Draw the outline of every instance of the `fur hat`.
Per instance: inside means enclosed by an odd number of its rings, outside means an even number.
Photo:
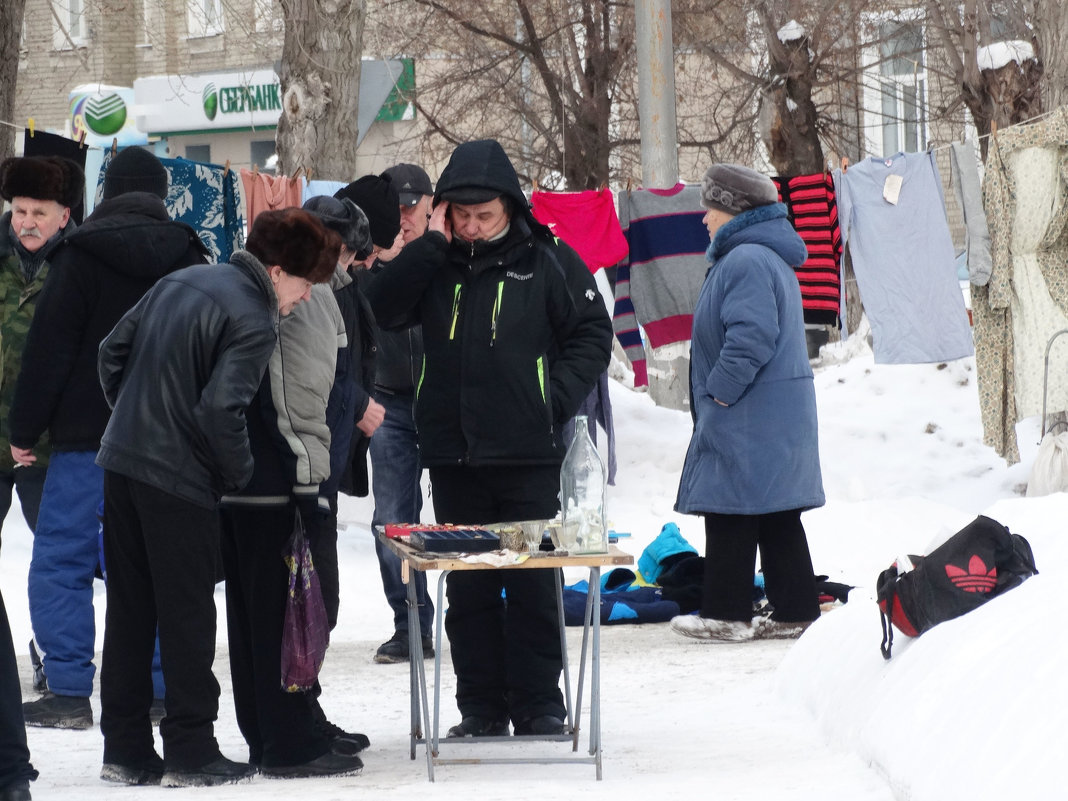
[[[397,189],[401,206],[415,206],[423,196],[433,196],[433,191],[429,176],[422,168],[414,164],[406,163],[400,163],[385,170],[382,175],[390,178]]]
[[[701,197],[703,205],[707,208],[719,209],[732,215],[736,215],[753,208],[778,202],[778,192],[771,179],[745,166],[734,164],[715,164],[708,168],[702,180]]]
[[[127,147],[111,160],[106,170],[103,188],[103,199],[109,199],[127,192],[139,191],[151,193],[165,200],[168,189],[168,173],[158,158],[150,152],[140,147]]]
[[[303,208],[317,216],[326,227],[338,233],[347,249],[355,253],[358,260],[366,259],[372,253],[372,243],[367,216],[356,204],[346,198],[340,200],[329,196],[315,196],[305,201]]]
[[[391,248],[400,230],[399,195],[389,176],[365,175],[334,193],[336,199],[349,199],[365,213],[368,219],[371,237],[374,245],[384,249]]]
[[[0,196],[9,201],[16,197],[25,197],[37,200],[52,200],[67,208],[76,207],[81,203],[84,187],[84,175],[82,169],[71,160],[56,156],[11,157],[0,163]]]

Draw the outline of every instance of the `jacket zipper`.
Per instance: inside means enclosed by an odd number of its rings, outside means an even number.
[[[491,349],[495,345],[497,330],[497,322],[501,306],[504,282],[503,280],[498,282],[495,302],[493,307],[491,327]]]
[[[452,308],[452,315],[449,338],[451,342],[455,337],[458,318],[462,287],[459,283],[454,287],[454,296]]]

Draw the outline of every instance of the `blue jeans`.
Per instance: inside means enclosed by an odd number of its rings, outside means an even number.
[[[372,521],[373,526],[389,523],[418,523],[422,504],[420,481],[421,472],[412,396],[391,394],[375,390],[374,399],[386,409],[384,421],[371,438],[369,447],[372,469],[372,489],[375,505]],[[408,632],[407,589],[401,578],[401,562],[376,537],[375,544],[386,599],[394,614],[395,632]],[[410,580],[415,582],[419,607],[419,619],[424,636],[430,636],[434,612],[433,605],[427,593],[425,572],[411,571]]]
[[[92,662],[95,650],[95,619],[93,607],[93,586],[98,560],[98,506],[103,493],[103,470],[95,464],[96,451],[61,451],[52,453],[46,476],[34,539],[28,578],[29,611],[36,641],[44,651],[43,658],[49,689],[59,695],[88,697],[92,693],[95,668]]]

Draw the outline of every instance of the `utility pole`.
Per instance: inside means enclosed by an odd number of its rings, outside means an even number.
[[[638,77],[642,175],[644,188],[671,188],[678,182],[678,153],[671,13],[670,0],[634,0]]]

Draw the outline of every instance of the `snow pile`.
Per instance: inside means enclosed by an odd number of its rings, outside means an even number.
[[[980,70],[997,70],[1013,61],[1020,63],[1035,57],[1033,47],[1030,43],[1022,40],[1010,40],[992,44],[987,46],[982,46],[977,49],[977,62]]]

